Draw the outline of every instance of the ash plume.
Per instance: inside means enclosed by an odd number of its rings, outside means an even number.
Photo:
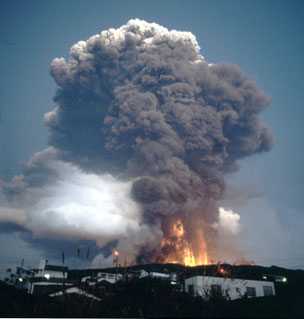
[[[71,49],[68,63],[64,58],[55,58],[51,65],[51,73],[58,86],[54,100],[58,106],[44,116],[44,121],[50,132],[49,143],[56,154],[56,160],[66,166],[63,170],[74,168],[79,174],[99,176],[110,173],[119,182],[130,183],[130,201],[140,207],[140,217],[136,218],[136,225],[131,232],[134,236],[123,235],[115,237],[115,231],[110,230],[103,241],[125,238],[129,240],[119,242],[119,247],[136,255],[138,262],[155,261],[164,261],[170,247],[161,247],[162,238],[169,238],[172,224],[177,218],[182,220],[189,240],[199,230],[203,232],[208,254],[216,256],[217,229],[213,226],[219,222],[219,211],[217,204],[225,189],[224,174],[237,169],[237,160],[256,153],[271,150],[274,140],[268,128],[261,123],[258,115],[271,103],[271,98],[267,95],[235,65],[228,63],[209,64],[200,54],[200,49],[194,35],[188,32],[169,31],[160,25],[135,19],[118,29],[110,29],[76,44]],[[20,185],[20,179],[5,187],[6,192],[11,188],[17,189],[27,184],[56,183],[59,170],[43,165],[37,167],[37,172],[26,173],[27,165]],[[51,205],[45,200],[46,194],[39,194],[39,213]],[[85,237],[96,238],[98,230],[88,228]],[[127,221],[123,218],[121,224],[122,229]],[[193,247],[195,255],[200,248]],[[2,193],[8,202],[9,195]],[[25,215],[20,222],[24,224]],[[63,229],[67,226],[61,222]],[[12,185],[19,182],[18,187]]]

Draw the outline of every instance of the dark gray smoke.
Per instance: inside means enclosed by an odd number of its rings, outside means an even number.
[[[210,64],[199,54],[199,47],[194,36],[188,32],[169,31],[160,26],[135,19],[116,30],[110,29],[74,45],[70,52],[71,57],[68,63],[62,58],[53,60],[51,68],[51,73],[59,87],[55,97],[58,107],[44,118],[50,132],[50,144],[60,151],[63,159],[77,164],[87,170],[116,172],[125,177],[140,177],[133,185],[133,196],[144,208],[145,223],[153,224],[160,221],[166,238],[166,219],[168,215],[180,216],[186,225],[193,214],[204,221],[205,232],[211,232],[209,243],[214,242],[215,235],[209,226],[218,221],[218,210],[213,203],[220,198],[225,188],[223,173],[237,169],[236,160],[252,154],[269,150],[273,144],[273,138],[267,127],[262,125],[257,115],[270,104],[271,99],[236,66],[228,63]]]
[[[51,66],[51,74],[59,87],[53,100],[58,104],[56,109],[46,115],[44,120],[50,131],[49,143],[56,149],[61,160],[75,164],[88,173],[99,174],[109,172],[122,179],[135,180],[132,187],[132,196],[143,208],[143,223],[155,227],[161,227],[165,238],[169,238],[172,225],[177,218],[182,219],[190,243],[195,235],[195,227],[202,227],[209,255],[216,254],[216,230],[213,226],[218,222],[219,212],[215,202],[220,199],[225,188],[224,174],[237,169],[236,160],[258,152],[268,151],[273,146],[273,138],[267,127],[262,125],[258,116],[272,100],[236,66],[228,63],[210,64],[200,55],[200,49],[194,36],[188,32],[169,31],[161,26],[136,19],[116,30],[110,29],[85,41],[80,41],[71,48],[69,62],[61,58],[54,59]],[[143,245],[138,256],[139,261],[156,260],[163,261],[170,247],[161,247],[157,245]]]

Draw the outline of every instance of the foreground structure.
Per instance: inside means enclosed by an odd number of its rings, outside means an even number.
[[[134,278],[141,280],[148,278],[157,278],[166,281],[175,286],[175,291],[183,291],[194,296],[200,296],[207,300],[213,296],[222,296],[228,300],[232,300],[246,297],[251,298],[258,297],[271,296],[275,295],[275,289],[274,282],[279,280],[286,282],[286,278],[282,276],[261,275],[253,277],[249,273],[241,278],[236,278],[238,275],[229,270],[217,265],[211,266],[199,274],[183,267],[174,269],[167,264],[162,267],[151,265],[136,266],[135,269],[92,269],[74,271],[62,266],[50,265],[46,260],[41,260],[38,269],[25,269],[17,266],[14,274],[11,268],[7,269],[7,275],[6,282],[20,289],[26,289],[29,294],[54,296],[64,292],[80,293],[79,288],[87,291],[86,293],[106,291],[110,286],[114,285],[119,281],[125,281]],[[70,275],[74,272],[74,276]]]
[[[230,300],[246,297],[250,298],[259,297],[270,296],[275,295],[274,283],[270,281],[255,280],[251,280],[231,278],[220,277],[200,276],[194,276],[185,280],[185,291],[193,295],[201,296],[206,299],[208,299],[212,296],[217,295],[221,295]]]

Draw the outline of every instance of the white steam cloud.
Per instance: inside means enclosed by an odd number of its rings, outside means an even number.
[[[47,187],[48,195],[40,200],[35,206],[32,213],[28,218],[27,227],[32,230],[37,235],[47,235],[72,238],[75,237],[95,240],[99,242],[122,238],[130,232],[140,230],[140,206],[130,198],[131,187],[132,183],[119,181],[108,174],[99,176],[95,174],[85,174],[76,167],[61,163],[65,170],[61,171],[55,184]]]
[[[109,174],[99,175],[92,173],[88,174],[73,165],[56,159],[56,152],[52,147],[42,152],[35,154],[25,166],[25,170],[30,177],[34,176],[35,169],[39,166],[40,170],[47,172],[45,176],[36,176],[41,184],[38,189],[33,179],[30,184],[25,174],[14,178],[15,183],[22,186],[20,190],[13,189],[11,184],[2,183],[2,193],[6,193],[6,198],[2,197],[0,208],[0,221],[16,223],[31,231],[35,237],[43,237],[94,240],[100,247],[113,240],[124,240],[123,244],[117,244],[124,246],[127,254],[133,258],[137,248],[130,242],[130,237],[140,237],[141,244],[151,240],[151,228],[148,233],[147,225],[141,223],[141,208],[131,197],[131,191],[132,181],[119,181]],[[161,235],[155,227],[155,237]]]
[[[240,214],[239,216],[236,212],[235,214],[231,209],[226,209],[222,207],[220,207],[219,210],[220,215],[219,216],[219,227],[221,231],[224,231],[235,235],[239,232],[240,224],[239,225],[240,218]]]

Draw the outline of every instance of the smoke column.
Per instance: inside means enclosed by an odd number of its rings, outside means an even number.
[[[173,238],[172,228],[178,219],[182,222],[187,240],[190,244],[195,256],[199,255],[202,248],[210,256],[216,257],[217,247],[217,229],[214,225],[219,224],[219,210],[217,204],[225,189],[224,174],[237,170],[237,160],[256,153],[271,150],[273,143],[273,138],[268,128],[261,124],[258,115],[271,103],[271,98],[267,95],[235,65],[227,63],[209,64],[201,55],[195,36],[189,32],[169,31],[160,25],[135,19],[118,29],[110,29],[76,44],[71,48],[69,62],[62,58],[55,58],[51,65],[51,73],[58,86],[54,99],[58,106],[43,118],[50,132],[49,145],[57,168],[39,164],[36,170],[47,176],[47,182],[58,188],[58,178],[67,168],[92,179],[111,174],[116,184],[129,185],[129,203],[116,214],[127,214],[134,222],[128,226],[128,218],[122,218],[116,223],[123,231],[115,237],[116,228],[109,228],[109,234],[102,235],[106,230],[101,227],[100,238],[104,237],[104,243],[111,239],[129,238],[118,243],[121,250],[133,250],[138,262],[166,261],[168,255],[174,255],[174,246],[161,244]],[[8,188],[31,188],[34,181],[28,181],[26,185],[20,186],[20,180],[33,175],[33,165],[27,164],[31,167],[19,180],[2,186],[2,197],[9,205]],[[49,212],[52,201],[47,201],[43,193],[36,199],[35,214],[42,214],[46,207]],[[94,235],[87,236],[97,241],[98,230],[87,227],[85,233]],[[67,214],[61,204],[61,210],[50,217],[58,221],[57,215]],[[26,227],[33,230],[38,228],[28,222]],[[23,214],[33,216],[33,207]],[[60,224],[62,228],[67,228],[68,221]],[[198,243],[199,238],[203,239],[204,245]],[[104,181],[109,186],[109,176]]]

